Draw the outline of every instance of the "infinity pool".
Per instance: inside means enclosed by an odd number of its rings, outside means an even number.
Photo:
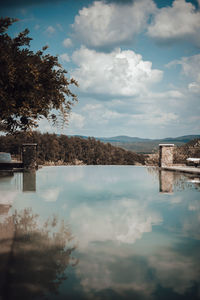
[[[35,173],[16,173],[12,176],[0,177],[0,284],[1,292],[0,299],[28,299],[137,299],[180,299],[191,300],[200,299],[200,178],[161,171],[151,168],[131,166],[65,166],[61,167],[44,167]]]

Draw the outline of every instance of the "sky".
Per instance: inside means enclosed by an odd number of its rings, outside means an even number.
[[[69,121],[69,125],[63,129],[54,127],[45,120],[40,121],[39,130],[43,132],[53,132],[61,134],[106,137],[122,135],[145,138],[158,138],[173,137],[191,134],[200,134],[200,0],[107,0],[103,1],[81,0],[8,0],[0,5],[1,17],[7,16],[20,19],[10,27],[9,32],[13,37],[26,28],[30,30],[29,36],[34,39],[31,42],[31,49],[36,51],[48,44],[47,53],[58,56],[59,61],[68,72],[67,77],[72,77],[78,81],[79,87],[72,90],[77,94],[79,101],[73,106]]]

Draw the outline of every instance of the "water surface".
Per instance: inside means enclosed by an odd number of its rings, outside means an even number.
[[[155,169],[131,166],[72,166],[68,167],[44,167],[35,174],[15,173],[14,176],[0,177],[0,282],[2,299],[139,299],[200,299],[200,179],[171,172],[164,172],[160,173]]]

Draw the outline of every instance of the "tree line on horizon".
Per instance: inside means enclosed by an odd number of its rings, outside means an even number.
[[[21,151],[21,145],[24,143],[37,143],[38,147],[37,151],[38,153],[38,164],[44,164],[50,162],[62,164],[76,164],[77,160],[82,162],[83,164],[92,165],[126,165],[145,164],[145,158],[142,154],[138,154],[132,151],[128,151],[118,147],[113,146],[109,143],[105,144],[92,138],[85,139],[78,137],[69,137],[65,135],[59,135],[47,133],[42,134],[42,133],[35,131],[31,135],[24,133],[20,133],[14,136],[15,135],[0,136],[0,152],[8,152],[15,156],[20,155]]]

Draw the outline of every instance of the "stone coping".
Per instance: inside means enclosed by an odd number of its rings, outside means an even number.
[[[174,147],[176,145],[172,144],[159,144],[160,147],[166,146],[169,147]]]

